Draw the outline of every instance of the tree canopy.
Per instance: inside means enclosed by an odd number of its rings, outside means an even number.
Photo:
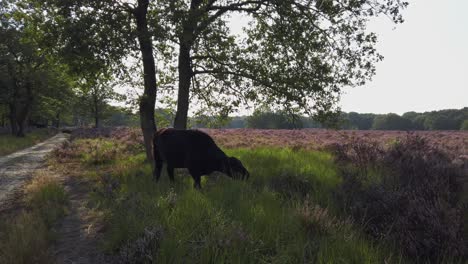
[[[33,83],[37,104],[31,107],[43,114],[41,118],[60,120],[60,114],[85,115],[79,108],[67,109],[71,101],[83,105],[87,101],[95,120],[95,125],[99,125],[99,117],[115,94],[113,80],[119,80],[120,85],[141,87],[138,110],[148,158],[151,156],[151,138],[156,126],[155,116],[161,120],[160,124],[170,125],[166,118],[174,118],[174,127],[187,128],[189,112],[196,114],[196,120],[218,126],[231,114],[242,107],[267,106],[272,111],[254,114],[275,117],[282,127],[293,119],[294,126],[307,122],[315,126],[339,115],[339,97],[344,88],[365,84],[375,73],[375,63],[383,59],[376,49],[377,36],[367,29],[368,20],[377,16],[387,16],[392,23],[403,23],[401,12],[408,4],[402,0],[361,0],[357,1],[305,0],[185,0],[163,1],[135,0],[131,1],[53,0],[9,0],[2,2],[2,60],[9,63],[2,67],[2,105],[9,105],[14,92],[23,100],[27,99],[28,88],[13,88],[12,69],[21,69],[15,61],[12,51],[4,52],[8,46],[32,51],[24,59],[29,58],[27,76],[21,76],[22,84]],[[165,107],[155,105],[158,89],[162,101],[166,95],[172,97],[176,111],[170,114],[154,111]],[[349,118],[358,130],[372,127],[373,118],[350,113]],[[249,22],[238,35],[231,31],[232,16],[238,16]],[[416,121],[422,126],[445,127],[443,120],[430,118]],[[6,37],[10,33],[19,37]],[[19,45],[7,44],[14,41]],[[311,115],[313,119],[302,118]]]
[[[179,52],[168,53],[166,66],[160,70],[172,78],[173,84],[177,79],[178,104],[175,122],[176,127],[185,128],[190,103],[202,104],[210,109],[216,109],[223,113],[235,111],[239,106],[266,104],[279,109],[309,114],[313,113],[319,118],[325,119],[329,114],[337,111],[340,93],[344,87],[362,85],[374,75],[376,62],[382,59],[374,47],[377,40],[376,34],[368,32],[367,23],[370,18],[379,15],[387,15],[395,24],[403,21],[399,11],[406,6],[405,2],[397,0],[341,1],[266,0],[254,1],[221,1],[179,0],[163,3],[160,8],[161,23],[170,29],[165,47],[177,45]],[[232,34],[228,25],[229,14],[241,13],[251,21],[241,36]],[[173,73],[174,68],[178,70],[177,78]]]

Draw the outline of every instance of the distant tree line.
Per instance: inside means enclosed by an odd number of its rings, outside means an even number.
[[[334,124],[334,128],[357,130],[468,130],[468,107],[458,110],[454,109],[426,112],[422,113],[412,112],[405,113],[401,116],[393,113],[385,114],[376,114],[366,113],[362,114],[354,112],[342,113]],[[204,121],[208,118],[198,119],[192,123],[192,127],[196,127],[200,128],[207,127],[239,128],[278,129],[322,128],[330,128],[330,125],[325,125],[311,117],[292,115],[285,112],[277,111],[256,111],[250,116],[241,116],[231,117],[224,124],[213,122],[214,118],[208,122]]]

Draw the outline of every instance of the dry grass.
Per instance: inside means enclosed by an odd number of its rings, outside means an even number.
[[[9,217],[2,220],[0,224],[0,263],[13,263],[17,264],[26,263],[52,263],[53,259],[49,251],[49,247],[54,238],[52,227],[57,220],[65,215],[68,203],[68,198],[63,187],[56,177],[50,176],[50,171],[44,170],[38,172],[30,183],[25,188],[24,204],[27,206],[23,209],[14,213]]]

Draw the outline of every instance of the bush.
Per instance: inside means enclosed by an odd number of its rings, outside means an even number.
[[[144,230],[142,235],[133,241],[130,241],[126,244],[120,248],[119,263],[152,263],[156,262],[155,258],[157,250],[159,249],[160,242],[162,238],[163,233],[160,227],[149,227]]]
[[[107,127],[105,128],[82,128],[73,130],[71,137],[72,142],[73,141],[81,139],[86,140],[94,139],[98,139],[106,141],[116,141],[121,148],[132,153],[137,153],[144,150],[143,145],[143,139],[141,131],[138,129],[121,127],[115,128],[111,128]]]
[[[461,125],[460,130],[468,130],[468,120],[464,120],[462,124]]]
[[[396,142],[385,150],[377,144],[358,140],[348,145],[336,148],[343,172],[344,180],[338,193],[342,206],[351,213],[355,220],[362,223],[366,231],[376,238],[393,241],[401,245],[403,251],[409,256],[417,260],[430,261],[438,261],[448,257],[458,258],[466,256],[465,237],[463,233],[463,210],[467,205],[462,199],[461,177],[466,176],[460,166],[453,163],[449,155],[430,145],[423,138],[409,134],[405,139]],[[355,165],[350,167],[350,162]]]

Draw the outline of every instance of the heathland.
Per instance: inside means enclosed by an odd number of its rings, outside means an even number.
[[[401,132],[305,130],[206,130],[228,155],[238,157],[252,174],[248,181],[233,180],[218,172],[203,178],[201,191],[192,188],[192,178],[183,170],[176,171],[176,183],[171,183],[165,174],[158,183],[152,181],[151,165],[146,163],[141,133],[136,129],[120,128],[116,129],[80,129],[73,132],[71,141],[55,151],[49,160],[49,168],[56,174],[68,175],[88,187],[83,193],[87,208],[93,216],[93,224],[99,226],[96,239],[99,249],[106,258],[127,263],[354,263],[462,263],[466,261],[467,213],[467,160],[468,134],[461,132],[425,132],[411,133]],[[14,226],[29,221],[39,221],[23,217],[19,223],[8,223]],[[40,220],[42,226],[50,226],[49,220]],[[60,213],[54,215],[53,221],[60,221]],[[65,202],[56,202],[56,207],[63,208]]]

